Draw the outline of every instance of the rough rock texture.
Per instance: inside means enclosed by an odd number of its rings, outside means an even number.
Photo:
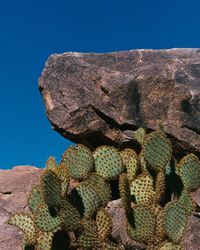
[[[21,246],[20,243],[23,235],[17,228],[6,223],[11,214],[18,212],[27,210],[27,198],[28,194],[32,188],[38,181],[38,175],[41,173],[42,169],[38,169],[34,167],[28,166],[18,166],[10,170],[0,170],[0,250],[21,250]]]
[[[50,56],[42,73],[39,83],[40,90],[43,96],[48,117],[55,130],[65,137],[75,142],[84,143],[93,147],[102,144],[117,144],[130,140],[130,132],[136,128],[141,126],[151,129],[156,129],[158,119],[163,122],[165,130],[172,138],[176,147],[195,152],[200,152],[200,49],[172,49],[168,50],[137,50],[117,52],[104,54],[90,53],[71,53],[57,54]]]
[[[6,223],[11,214],[22,211],[28,211],[27,204],[27,198],[29,193],[33,186],[34,186],[38,183],[39,177],[43,170],[28,166],[19,166],[14,168],[11,170],[0,170],[0,250],[21,250],[21,242],[23,235],[17,228]],[[126,249],[139,250],[145,249],[144,245],[135,242],[128,237],[125,226],[126,222],[126,219],[123,207],[122,208],[121,200],[116,200],[108,203],[108,210],[112,217],[113,225],[112,235],[114,239],[126,245]],[[196,250],[200,249],[200,218],[198,217],[192,216],[189,221],[186,233],[185,234],[184,244],[186,250]],[[200,189],[193,194],[196,201],[200,203]],[[70,184],[73,186],[73,183]]]

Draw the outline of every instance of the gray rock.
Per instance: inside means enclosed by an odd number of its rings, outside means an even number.
[[[171,49],[169,50],[137,50],[117,52],[104,54],[90,53],[68,53],[52,55],[47,61],[39,81],[39,87],[44,100],[47,115],[54,129],[63,136],[75,142],[83,143],[91,147],[95,147],[101,144],[119,145],[123,142],[129,142],[133,145],[132,136],[132,131],[141,126],[150,130],[156,128],[158,120],[163,122],[164,128],[171,138],[175,149],[180,149],[198,153],[200,152],[200,49]]]

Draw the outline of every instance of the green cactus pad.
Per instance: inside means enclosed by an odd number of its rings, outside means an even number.
[[[122,201],[123,206],[129,223],[132,223],[133,221],[133,215],[131,205],[131,199],[129,183],[128,178],[126,173],[122,173],[119,177],[119,188],[120,194]]]
[[[144,243],[146,243],[154,241],[155,232],[156,224],[156,217],[154,213],[151,208],[148,207],[143,205],[138,205],[133,209],[134,219],[134,227],[132,226],[128,223],[127,226],[127,230],[130,237],[135,240]]]
[[[109,146],[99,146],[94,152],[95,167],[95,171],[100,175],[108,179],[116,179],[118,176],[123,170],[123,165],[121,157],[119,152],[116,148]]]
[[[139,154],[138,158],[139,164],[140,162],[140,167],[142,171],[143,172],[147,172],[148,170],[148,166],[146,165],[148,165],[146,160],[145,157],[145,153],[144,149],[142,149]]]
[[[156,177],[155,186],[155,190],[154,203],[159,203],[164,199],[165,193],[166,180],[165,175],[165,169],[162,169],[164,170],[161,170],[157,173]]]
[[[34,243],[36,240],[36,232],[33,219],[32,216],[29,215],[24,213],[18,213],[11,216],[8,221],[8,224],[16,226],[21,230],[24,232],[25,236],[25,240],[26,244],[30,245]]]
[[[182,237],[186,227],[188,219],[188,214],[186,210],[183,206],[181,206],[179,202],[175,201],[171,202],[169,202],[164,208],[164,226],[166,233],[170,240],[171,240],[176,243],[180,241]]]
[[[61,204],[61,211],[60,211],[62,223],[65,230],[75,230],[79,227],[80,227],[81,218],[80,215],[76,209],[71,205],[69,201],[65,200],[63,200]]]
[[[178,200],[181,205],[185,208],[188,213],[188,215],[191,215],[194,211],[195,213],[195,209],[196,207],[195,202],[194,202],[191,194],[188,190],[184,189],[183,189],[180,196]]]
[[[54,232],[52,231],[50,232],[39,232],[37,239],[37,243],[36,250],[51,250],[52,248],[52,241],[54,234]]]
[[[28,199],[28,205],[32,212],[35,213],[37,209],[44,201],[41,190],[41,187],[39,186],[35,187],[34,187],[30,193]]]
[[[138,128],[135,132],[134,130],[133,135],[134,139],[138,141],[138,143],[142,145],[143,144],[145,139],[146,133],[145,129],[141,127],[142,128]]]
[[[56,171],[57,166],[55,158],[51,156],[51,157],[48,158],[45,164],[46,169],[49,170]]]
[[[157,241],[159,241],[159,242],[165,239],[166,233],[165,235],[164,219],[164,213],[163,209],[160,209],[156,216],[156,227],[155,232]]]
[[[132,181],[136,176],[139,171],[138,156],[136,152],[132,149],[125,149],[125,150],[120,152],[122,158],[127,174],[129,181]]]
[[[64,153],[62,157],[62,162],[68,167],[70,176],[72,178],[82,180],[82,179],[86,179],[92,171],[94,166],[94,160],[91,152],[86,146],[82,145],[78,144],[80,145],[69,147]]]
[[[163,242],[156,247],[155,250],[184,250],[184,247],[180,244],[175,244],[171,242],[167,241],[165,241]]]
[[[130,185],[130,190],[132,197],[133,195],[137,204],[148,204],[152,203],[152,201],[155,195],[154,187],[153,182],[153,178],[147,173],[143,173],[134,179]]]
[[[139,167],[137,159],[135,156],[132,156],[129,162],[127,163],[126,168],[127,173],[129,181],[131,182],[137,175],[139,171]]]
[[[62,222],[60,217],[56,211],[52,211],[46,204],[44,204],[40,206],[35,214],[35,224],[39,229],[40,230],[44,232],[49,232],[54,230],[58,228],[61,224],[61,222]]]
[[[112,228],[112,221],[111,217],[108,212],[103,208],[101,208],[97,211],[96,220],[98,234],[101,239],[106,240],[109,236],[111,234]]]
[[[165,133],[161,132],[158,130],[159,131],[151,132],[147,137],[143,145],[144,155],[145,159],[148,164],[148,166],[155,170],[156,171],[158,171],[164,168],[169,162],[171,158],[172,152],[171,144],[170,142],[164,134]]]
[[[60,163],[57,168],[56,171],[57,176],[58,176],[61,181],[61,191],[62,197],[64,197],[68,190],[69,185],[70,181],[70,176],[68,168],[67,169],[66,164],[62,163]]]
[[[91,236],[92,235],[87,235],[83,233],[78,239],[77,241],[77,245],[80,247],[77,249],[86,250],[97,250],[101,249],[101,243],[97,240],[99,239]]]
[[[83,210],[83,215],[87,216],[91,216],[101,205],[102,202],[101,199],[98,194],[93,187],[93,186],[86,182],[81,182],[75,189],[77,193],[81,200],[83,206],[84,212]],[[81,211],[80,213],[82,214]],[[78,197],[77,198],[78,200]]]
[[[98,194],[99,198],[100,197],[102,204],[103,207],[110,201],[112,197],[111,196],[111,188],[109,183],[101,176],[95,173],[94,173],[85,181],[87,182],[91,185],[92,185],[95,190]]]
[[[129,148],[125,148],[124,150],[120,151],[120,155],[122,159],[123,165],[126,166],[132,156],[136,154],[137,155],[135,151],[133,149]]]
[[[85,217],[82,222],[83,226],[83,230],[81,234],[78,238],[77,242],[80,249],[88,250],[91,249],[97,250],[101,249],[101,243],[98,237],[98,235],[96,223],[89,218],[87,217]]]
[[[51,170],[46,170],[48,171],[45,171],[41,178],[41,188],[44,199],[46,204],[51,207],[59,206],[61,201],[61,182],[56,173]]]
[[[198,157],[191,153],[182,158],[178,165],[176,167],[176,171],[179,176],[180,176],[183,183],[184,187],[190,191],[195,191],[199,186],[200,188],[200,162],[198,158]]]
[[[101,242],[101,250],[124,250],[124,248],[114,243],[109,241],[110,242]]]

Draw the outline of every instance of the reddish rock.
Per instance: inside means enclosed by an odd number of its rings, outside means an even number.
[[[22,232],[15,227],[7,224],[8,218],[14,213],[22,211],[27,211],[27,197],[33,186],[38,182],[38,178],[40,173],[44,170],[29,166],[18,166],[10,170],[0,170],[0,250],[21,250],[21,240],[23,236]]]

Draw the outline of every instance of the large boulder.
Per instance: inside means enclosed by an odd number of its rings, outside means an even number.
[[[165,130],[171,138],[175,149],[200,153],[200,49],[171,49],[169,50],[137,50],[117,52],[101,54],[93,53],[73,53],[55,54],[49,57],[39,81],[39,87],[44,100],[47,115],[54,129],[63,136],[75,142],[83,143],[91,147],[95,147],[101,144],[105,144],[118,145],[124,142],[133,143],[132,138],[132,131],[141,126],[151,130],[156,128],[158,120],[162,122]]]

